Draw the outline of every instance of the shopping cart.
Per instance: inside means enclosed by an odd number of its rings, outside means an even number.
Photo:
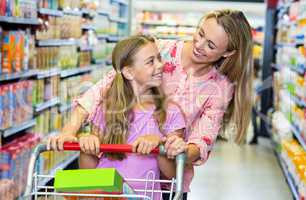
[[[75,197],[98,198],[117,198],[138,199],[151,200],[154,194],[159,193],[160,195],[160,199],[162,199],[162,194],[166,193],[170,194],[170,199],[172,199],[173,190],[175,191],[174,200],[181,200],[183,195],[183,176],[185,161],[185,153],[182,153],[176,156],[176,179],[174,178],[170,180],[159,180],[155,179],[153,175],[149,173],[148,174],[146,179],[124,179],[128,182],[138,182],[145,183],[145,188],[143,188],[138,190],[134,189],[137,194],[103,194],[67,193],[57,192],[53,186],[38,185],[44,179],[50,180],[50,179],[55,177],[48,175],[39,175],[35,170],[35,164],[39,157],[40,153],[47,151],[47,148],[45,144],[39,144],[33,151],[30,159],[28,171],[27,183],[23,199],[27,200],[34,199],[38,199],[38,197],[45,197],[42,199],[59,199],[65,197]],[[132,153],[132,145],[100,145],[100,152],[127,153]],[[80,151],[80,147],[78,143],[66,142],[64,145],[64,150],[69,151]],[[164,145],[151,151],[151,154],[165,155]],[[166,184],[170,185],[170,189],[164,190],[160,189],[156,190],[154,186],[155,183]],[[148,186],[150,182],[152,186]]]

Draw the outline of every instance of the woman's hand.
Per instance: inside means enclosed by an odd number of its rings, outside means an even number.
[[[170,159],[174,159],[177,155],[186,151],[187,147],[187,145],[183,138],[178,136],[179,135],[174,134],[162,140],[165,142],[165,148],[167,156]]]
[[[147,154],[149,154],[154,148],[158,147],[161,142],[161,140],[160,136],[156,135],[144,135],[146,136],[141,136],[136,139],[132,145],[132,149],[134,153]]]
[[[59,134],[59,135],[51,137],[48,138],[47,145],[47,150],[63,151],[64,150],[63,147],[64,142],[77,142],[77,138],[72,134]]]
[[[82,152],[87,153],[85,154],[98,155],[100,152],[100,140],[97,135],[89,134],[91,135],[87,135],[79,137],[79,141],[80,147]]]

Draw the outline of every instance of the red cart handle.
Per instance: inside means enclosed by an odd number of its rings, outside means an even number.
[[[100,152],[104,152],[121,153],[133,153],[132,150],[132,145],[124,144],[101,144],[100,147]],[[63,146],[64,150],[69,151],[80,151],[81,149],[79,143],[75,142],[65,142]],[[155,148],[149,153],[152,154],[160,154],[160,148]]]

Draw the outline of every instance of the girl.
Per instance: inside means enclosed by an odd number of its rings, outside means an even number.
[[[126,178],[132,178],[145,179],[149,171],[154,172],[155,179],[159,179],[159,173],[158,162],[156,157],[149,155],[143,156],[135,154],[109,153],[103,153],[101,157],[98,157],[98,149],[100,142],[104,144],[123,144],[127,143],[133,145],[133,152],[147,154],[161,143],[162,137],[170,134],[175,134],[182,135],[185,125],[185,121],[178,107],[174,104],[166,103],[164,96],[159,88],[161,83],[162,75],[160,57],[158,50],[153,38],[146,36],[134,36],[118,42],[113,51],[112,58],[114,71],[113,78],[108,87],[101,102],[93,109],[81,98],[76,101],[77,106],[72,119],[78,119],[65,126],[62,135],[49,139],[48,144],[48,148],[57,149],[63,145],[58,143],[63,136],[71,135],[68,140],[72,141],[76,140],[74,135],[86,117],[87,117],[92,126],[92,134],[85,136],[81,136],[79,140],[82,151],[80,158],[80,168],[108,168],[112,167],[117,169],[122,176]],[[129,183],[135,189],[144,189],[146,183]],[[154,195],[154,199],[160,199],[159,195]],[[159,184],[155,184],[155,189],[159,189]],[[98,88],[95,92],[99,93],[101,92]],[[160,158],[160,162],[163,162],[163,158]],[[170,172],[164,171],[167,175]]]
[[[160,40],[158,44],[161,55],[164,62],[162,84],[167,96],[175,101],[179,104],[185,115],[187,124],[186,131],[185,143],[183,139],[174,135],[167,138],[165,146],[169,159],[181,152],[179,147],[185,144],[187,157],[187,162],[190,164],[185,168],[184,191],[188,192],[191,181],[194,173],[193,166],[205,163],[220,131],[220,128],[230,124],[233,130],[229,131],[229,137],[234,139],[237,144],[243,143],[250,118],[252,99],[252,38],[250,25],[242,12],[233,10],[219,10],[209,13],[201,19],[192,41],[166,41]],[[98,83],[83,96],[94,108],[97,101],[104,97],[94,92],[94,88],[106,88],[105,85],[111,77],[111,75],[106,79]],[[59,138],[60,144],[70,136]],[[171,163],[171,159],[163,164]],[[161,168],[168,165],[160,165]]]

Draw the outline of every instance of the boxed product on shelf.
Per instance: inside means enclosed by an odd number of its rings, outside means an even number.
[[[48,21],[44,24],[48,24],[45,27],[37,31],[36,32],[36,39],[38,40],[59,39],[80,38],[82,34],[81,26],[82,24],[82,17],[80,16],[69,15],[65,15],[62,17],[54,17],[50,16],[45,20]]]
[[[34,129],[36,133],[42,136],[42,138],[43,138],[49,135],[50,133],[58,131],[61,127],[60,117],[58,113],[58,109],[57,107],[53,107],[53,108],[48,109],[41,112],[36,118],[36,125]]]
[[[46,8],[50,9],[57,10],[59,5],[58,5],[60,0],[50,0],[52,1],[48,0],[39,0],[38,4],[39,8]]]
[[[23,0],[15,1],[1,0],[0,3],[0,15],[3,16],[11,16],[25,18],[37,18],[37,2],[34,0]]]
[[[295,187],[297,187],[299,192],[299,196],[301,199],[306,197],[305,196],[306,170],[306,154],[304,149],[294,140],[284,140],[282,143],[282,150],[281,155],[285,162],[287,166],[289,171],[293,178],[295,183]]]
[[[97,15],[93,20],[93,25],[95,28],[95,30],[98,35],[101,34],[109,34],[110,32],[109,30],[110,26],[110,22],[108,16],[102,15]]]
[[[73,68],[77,67],[78,59],[78,55],[77,46],[62,46],[59,48],[58,65],[61,69],[66,69]]]
[[[44,79],[39,79],[34,82],[33,97],[33,101],[32,99],[33,105],[36,105],[55,98],[59,96],[59,92],[58,90],[60,79],[59,81],[59,76],[52,76],[52,77]]]
[[[0,85],[0,100],[1,104],[0,109],[0,113],[3,113],[0,117],[0,129],[6,129],[18,125],[23,122],[30,120],[33,116],[32,101],[31,91],[33,90],[33,85],[32,81],[21,81],[16,83]]]
[[[73,9],[77,9],[81,7],[81,0],[60,0],[59,3],[59,8],[64,9],[68,8]]]
[[[98,44],[94,46],[93,53],[93,58],[95,61],[104,60],[111,60],[111,56],[113,49],[115,45],[115,43],[108,43],[103,40],[100,40]]]
[[[37,54],[37,68],[40,69],[44,70],[59,66],[57,64],[59,53],[59,47],[38,47],[36,48]]]
[[[82,51],[79,53],[78,66],[82,67],[87,66],[89,66],[91,63],[91,51]]]
[[[25,31],[4,31],[2,32],[1,51],[1,63],[2,69],[0,73],[7,74],[16,72],[20,72],[28,69],[29,67],[30,54],[33,49],[31,47],[33,41],[31,40],[31,36],[29,30]]]
[[[77,76],[65,79],[61,81],[61,88],[60,96],[61,104],[64,105],[71,105],[73,99],[74,99],[80,95],[83,91],[84,89],[82,88],[87,87],[87,88],[93,85],[90,75],[86,74],[87,75]]]
[[[71,38],[80,38],[82,34],[81,26],[82,24],[82,18],[81,16],[67,15],[62,16],[64,17],[58,18],[60,29],[60,38],[66,39]]]
[[[0,170],[0,175],[1,179],[8,179],[13,180],[16,186],[14,193],[17,194],[21,194],[25,188],[27,175],[26,177],[23,173],[27,171],[29,160],[32,150],[35,146],[40,140],[37,134],[27,133],[24,136],[20,137],[5,145],[0,149],[0,163],[4,165],[9,166],[4,170]]]

